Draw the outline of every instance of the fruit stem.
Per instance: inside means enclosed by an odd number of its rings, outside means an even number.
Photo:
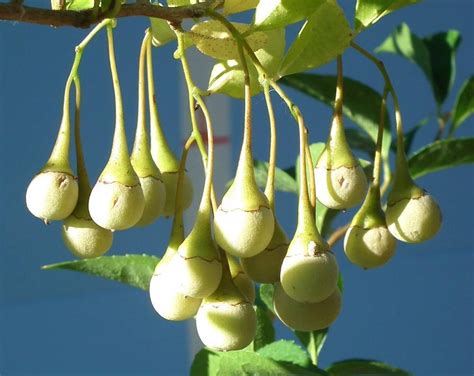
[[[106,19],[93,28],[93,29],[82,41],[75,49],[75,56],[72,67],[66,82],[64,94],[63,109],[63,113],[59,132],[50,156],[42,171],[61,171],[73,175],[73,174],[69,161],[69,151],[71,131],[70,118],[70,93],[73,80],[76,78],[84,49],[98,32],[112,20]]]
[[[143,40],[141,46],[139,58],[138,87],[138,100],[137,123],[134,145],[132,151],[131,160],[136,171],[139,176],[142,177],[152,176],[156,178],[159,177],[155,168],[155,164],[152,158],[150,150],[149,141],[146,124],[146,112],[145,89],[145,64],[148,41],[151,37],[151,33],[149,29],[147,29]]]
[[[268,82],[266,79],[263,83],[264,93],[268,113],[270,132],[270,142],[269,159],[269,163],[267,179],[266,183],[265,192],[264,192],[267,197],[270,204],[270,208],[274,211],[275,207],[275,189],[274,185],[275,179],[276,154],[277,150],[276,125],[275,116],[271,100],[270,89]]]
[[[381,165],[382,163],[381,151],[383,139],[384,127],[385,120],[386,102],[388,94],[388,89],[386,85],[385,85],[384,89],[381,103],[380,116],[376,147],[374,158],[373,175],[373,180],[372,184],[375,186],[380,188]]]
[[[342,118],[343,106],[343,95],[344,97],[343,88],[344,88],[343,83],[343,71],[342,56],[338,54],[337,59],[337,81],[335,98],[334,115]]]
[[[175,203],[175,210],[173,218],[172,228],[171,233],[169,244],[169,248],[177,249],[184,239],[183,209],[182,201],[182,197],[183,185],[182,183],[185,171],[186,162],[189,150],[194,142],[195,141],[194,134],[191,134],[188,138],[184,146],[182,153],[178,171],[178,176],[176,192]]]
[[[394,181],[394,187],[398,186],[405,190],[414,185],[414,183],[410,175],[405,152],[404,141],[403,127],[400,106],[398,97],[383,62],[377,58],[372,54],[354,42],[351,42],[351,46],[362,55],[374,63],[382,75],[386,86],[392,97],[394,105],[396,124],[397,144],[396,165],[396,169]]]
[[[214,158],[214,149],[213,128],[211,118],[209,112],[205,103],[200,96],[192,79],[190,68],[188,63],[184,46],[184,40],[182,32],[175,29],[178,41],[178,49],[180,53],[180,58],[188,91],[189,109],[193,131],[199,149],[206,169],[206,173],[205,182],[198,215],[202,214],[210,217],[212,201],[211,198],[213,176]],[[196,115],[196,101],[201,108],[205,117],[207,134],[208,148],[207,153],[198,123]]]
[[[159,154],[167,157],[166,161],[167,165],[162,164],[158,165],[157,159],[155,157],[155,161],[159,168],[162,172],[175,171],[179,168],[179,163],[171,149],[167,141],[161,126],[157,104],[154,80],[152,47],[152,38],[149,38],[147,42],[146,60],[147,72],[148,96],[150,123],[151,145],[151,152],[153,156]]]
[[[75,93],[75,104],[74,125],[77,169],[78,183],[79,188],[78,201],[74,212],[75,216],[85,219],[91,219],[88,207],[88,203],[91,190],[87,171],[85,163],[80,131],[80,118],[81,96],[81,87],[79,75],[77,73],[74,79]]]
[[[307,171],[309,175],[309,198],[313,211],[313,212],[315,216],[316,200],[316,189],[314,171],[314,165],[312,157],[309,146],[308,140],[306,140],[305,150]]]

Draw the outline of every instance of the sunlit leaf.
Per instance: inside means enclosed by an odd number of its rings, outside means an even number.
[[[261,348],[257,351],[259,354],[276,361],[281,362],[291,363],[305,368],[311,365],[311,361],[309,358],[308,353],[293,341],[287,340],[279,340],[279,341],[271,343]]]
[[[228,15],[231,14],[243,12],[248,10],[253,9],[258,5],[259,1],[260,0],[225,0],[224,5],[224,14]]]
[[[383,17],[398,9],[402,8],[406,6],[416,4],[422,0],[357,0],[355,15],[355,28],[357,32],[359,32],[377,22]]]
[[[328,332],[328,328],[316,331],[308,332],[295,331],[295,334],[307,350],[310,356],[312,364],[317,365],[318,363],[318,358],[326,340]]]
[[[261,30],[264,29],[279,28],[305,19],[317,10],[326,0],[274,0],[270,1],[266,0],[261,0],[256,8],[255,21],[255,27]]]
[[[342,10],[334,0],[327,0],[325,3],[318,7],[316,11],[311,15],[303,26],[284,59],[280,71],[280,75],[283,76],[304,71],[321,66],[329,62],[341,54],[348,47],[353,35],[352,31]]]
[[[266,346],[271,343],[275,340],[275,331],[272,320],[269,316],[273,314],[267,309],[260,307],[257,305],[256,309],[257,323],[257,329],[255,338],[253,342],[253,348],[255,351]]]
[[[150,281],[155,268],[159,261],[159,258],[149,255],[140,255],[131,254],[122,256],[104,256],[91,259],[78,260],[59,263],[43,266],[43,269],[48,270],[58,269],[69,270],[84,273],[127,284],[144,290],[148,290]]]
[[[295,193],[299,192],[298,191],[298,186],[296,180],[291,176],[283,170],[276,168],[275,173],[275,189],[279,191]],[[267,162],[257,161],[259,160],[254,160],[254,171],[256,180],[259,187],[263,189],[266,184],[269,166]]]
[[[474,113],[474,76],[472,76],[467,80],[466,80],[461,88],[457,97],[456,102],[454,106],[453,115],[452,125],[450,129],[450,135],[452,135],[456,129]]]
[[[410,171],[413,177],[417,178],[433,172],[461,165],[474,163],[474,138],[461,138],[457,139],[450,139],[437,141],[426,146],[416,152],[410,157],[408,162]]]
[[[176,35],[171,28],[166,20],[161,19],[157,18],[150,18],[152,37],[152,42],[155,47],[158,47],[164,45],[172,40],[176,39]]]

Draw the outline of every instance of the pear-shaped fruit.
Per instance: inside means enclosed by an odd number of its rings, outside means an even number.
[[[256,333],[256,314],[253,307],[233,283],[228,266],[229,265],[225,265],[220,284],[216,291],[210,296],[204,299],[198,312],[196,318],[196,322],[198,334],[201,340],[208,348],[219,351],[226,351],[237,350],[247,347],[253,340]],[[227,262],[223,256],[223,264]]]
[[[281,266],[288,250],[289,241],[287,236],[275,218],[275,228],[273,236],[267,247],[261,252],[255,256],[247,258],[242,258],[240,261],[243,269],[248,276],[253,280],[260,283],[274,283],[280,280],[280,276]]]
[[[326,299],[317,303],[301,303],[290,298],[279,283],[275,285],[273,300],[274,309],[279,319],[287,326],[294,330],[309,332],[310,331],[320,330],[329,327],[335,321],[339,314],[341,309],[342,301],[341,295],[338,288]]]
[[[111,28],[107,27],[108,34],[110,63],[114,87],[116,115],[116,121],[112,149],[108,163],[102,172],[90,195],[89,204],[89,209],[92,219],[101,227],[112,230],[123,230],[132,227],[141,219],[144,209],[145,201],[139,178],[133,168],[129,158],[124,121],[122,99],[113,50],[113,40]]]
[[[387,228],[385,217],[381,207],[380,196],[380,189],[378,185],[370,187],[369,192],[362,206],[354,217],[345,235],[344,244],[344,252],[351,262],[365,269],[378,267],[383,265],[389,261],[394,255],[396,246],[396,240]]]
[[[232,279],[234,284],[239,290],[242,294],[247,300],[249,302],[253,304],[255,301],[256,296],[254,284],[247,274],[246,274],[241,266],[232,256],[228,256],[228,260]]]
[[[139,88],[138,97],[138,110],[137,125],[134,145],[131,157],[131,162],[134,169],[139,178],[141,187],[144,195],[145,204],[142,216],[136,225],[139,226],[145,226],[154,222],[162,213],[166,200],[166,190],[161,173],[153,160],[150,150],[149,140],[146,127],[145,79],[145,62],[147,46],[148,42],[151,37],[151,33],[147,32],[142,44],[139,61],[139,73],[138,84]]]
[[[325,300],[333,293],[337,286],[338,270],[337,262],[327,243],[321,236],[316,228],[314,212],[309,201],[307,182],[305,149],[307,144],[305,131],[300,123],[300,187],[298,209],[298,223],[294,236],[289,245],[288,250],[281,267],[280,278],[282,287],[291,298],[302,303],[316,303]]]
[[[397,151],[397,163],[393,186],[392,190],[389,194],[386,212],[386,218],[389,231],[399,240],[410,243],[419,243],[430,239],[434,237],[440,229],[442,221],[442,216],[441,211],[435,199],[424,190],[416,185],[413,181],[409,173],[405,155],[400,146]]]
[[[173,216],[175,208],[179,163],[176,157],[172,151],[166,139],[163,131],[161,127],[156,101],[153,71],[152,51],[151,40],[150,40],[147,47],[147,71],[148,97],[150,121],[150,130],[151,152],[153,160],[160,171],[162,179],[164,183],[166,192],[166,198],[162,212],[163,216],[168,217]],[[181,180],[182,188],[182,204],[185,211],[191,205],[193,198],[193,187],[192,182],[186,173]]]
[[[27,188],[26,197],[26,204],[30,212],[35,216],[43,220],[47,223],[53,220],[62,220],[68,217],[72,212],[76,205],[78,197],[78,184],[70,166],[69,157],[69,150],[71,129],[69,111],[69,94],[71,83],[70,79],[67,81],[64,103],[63,115],[58,135],[52,152],[47,162],[41,170],[32,180]]]
[[[341,116],[334,116],[329,138],[325,149],[318,160],[316,166],[314,173],[315,177],[317,199],[324,205],[329,208],[336,209],[346,209],[357,205],[364,197],[367,191],[368,184],[365,174],[357,159],[353,155],[346,140]]]
[[[252,257],[263,251],[268,245],[273,235],[275,225],[274,216],[267,198],[259,189],[256,183],[254,175],[249,126],[247,124],[244,134],[244,140],[241,151],[238,167],[234,181],[224,196],[215,214],[214,223],[215,234],[218,245],[231,255],[238,257]]]

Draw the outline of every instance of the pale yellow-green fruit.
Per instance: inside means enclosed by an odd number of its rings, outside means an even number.
[[[26,204],[30,212],[35,216],[45,221],[62,220],[68,217],[73,211],[77,203],[78,197],[78,186],[77,179],[69,173],[48,171],[50,172],[42,172],[35,176],[30,183],[27,189],[26,196]]]
[[[442,219],[441,211],[438,205],[431,195],[424,193],[421,197],[409,198],[400,200],[392,204],[388,203],[386,211],[386,218],[389,231],[399,240],[410,243],[419,243],[430,239],[435,236],[441,227]]]
[[[274,309],[279,319],[287,326],[295,330],[308,332],[323,329],[329,327],[336,319],[340,313],[342,302],[341,294],[337,288],[329,297],[322,301],[317,303],[304,303],[298,302],[290,298],[285,292],[280,283],[275,285],[273,300]]]
[[[243,349],[253,341],[256,333],[256,315],[252,304],[244,301],[240,302],[226,301],[219,302],[215,301],[208,302],[204,301],[199,310],[196,317],[196,323],[198,334],[201,340],[208,348],[219,351],[227,351]]]
[[[173,276],[170,273],[170,269],[166,266],[159,268],[160,264],[158,264],[150,282],[149,291],[150,300],[156,312],[165,319],[175,321],[187,320],[195,316],[201,304],[202,300],[183,295],[179,292],[174,284]]]
[[[209,261],[200,257],[186,258],[179,254],[179,249],[178,252],[173,258],[169,266],[174,278],[177,288],[182,294],[196,298],[203,298],[208,296],[214,292],[218,286],[222,275],[222,265],[219,259],[215,259]]]
[[[272,237],[274,229],[274,216],[270,208],[261,206],[256,210],[248,211],[236,208],[227,207],[224,199],[221,205],[216,212],[214,220],[214,230],[217,243],[228,253],[237,257],[252,257],[264,250],[269,243]]]
[[[140,219],[135,226],[146,226],[152,223],[162,214],[166,200],[166,189],[164,183],[160,180],[152,176],[148,176],[143,178],[139,176],[140,183],[143,193],[145,202],[144,207],[143,213]]]
[[[172,172],[162,172],[163,181],[165,185],[166,191],[166,199],[163,210],[162,215],[166,217],[174,216],[175,205],[176,199],[176,194],[178,175],[178,171]],[[185,172],[182,181],[182,186],[181,197],[183,210],[186,210],[192,204],[193,196],[193,186],[191,180]]]
[[[113,240],[113,236],[112,232],[99,226],[91,219],[79,218],[74,215],[72,215],[63,221],[62,232],[63,240],[68,249],[76,256],[80,258],[93,258],[98,257],[106,253],[111,248]]]
[[[317,166],[314,171],[316,188],[317,199],[326,207],[334,209],[346,209],[354,206],[361,202],[365,196],[367,191],[368,185],[365,173],[360,165],[353,166],[349,168],[344,166],[336,168],[328,168],[326,164],[326,157],[323,155],[319,161]]]
[[[357,226],[350,226],[346,233],[344,240],[344,252],[351,262],[365,269],[378,267],[384,265],[392,258],[395,253],[396,245],[396,240],[385,226],[380,226],[372,228],[364,228]]]
[[[92,219],[101,227],[112,230],[123,230],[134,226],[140,219],[143,213],[145,203],[143,192],[140,185],[127,186],[118,182],[103,182],[99,180],[95,185],[91,193],[89,200],[89,209]]]
[[[240,262],[245,273],[253,280],[260,283],[274,283],[280,280],[280,272],[282,263],[288,249],[289,240],[277,221],[275,221],[275,228],[273,236],[268,246],[261,253],[249,258],[242,258]]]
[[[286,293],[293,299],[299,302],[306,303],[315,303],[323,301],[333,293],[337,286],[337,282],[339,270],[335,256],[328,249],[327,244],[318,244],[304,236],[297,236],[291,242],[288,248],[288,252],[282,263],[280,278],[282,286]]]

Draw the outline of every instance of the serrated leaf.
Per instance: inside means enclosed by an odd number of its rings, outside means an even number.
[[[259,0],[225,0],[224,5],[224,14],[227,15],[243,12],[252,9],[256,8],[259,2]]]
[[[402,8],[406,6],[416,4],[422,0],[357,0],[355,15],[355,26],[357,33],[377,22],[383,17],[398,9]]]
[[[414,153],[408,160],[410,172],[414,178],[418,178],[427,174],[460,165],[474,163],[474,138],[460,138],[456,139],[450,139],[437,141],[426,146]]]
[[[244,74],[239,60],[229,60],[225,61],[220,61],[215,64],[212,70],[209,81],[208,90],[214,93],[221,93],[239,99],[244,97]],[[268,43],[262,48],[255,52],[255,54],[270,78],[274,78],[282,61],[285,49],[285,33],[284,29],[277,29],[264,32],[267,37]],[[257,70],[248,57],[247,60],[250,78],[251,94],[254,95],[259,93],[263,89],[259,82],[259,76]]]
[[[261,301],[262,301],[268,310],[274,313],[273,305],[273,301],[274,287],[272,284],[260,284],[259,293],[259,297]]]
[[[313,365],[317,365],[318,361],[319,355],[323,347],[327,337],[328,332],[328,328],[320,330],[309,332],[294,331],[295,334],[300,341],[307,350],[310,356],[310,359]]]
[[[277,167],[275,170],[275,189],[279,191],[285,192],[298,193],[298,186],[296,181],[293,177],[288,174],[283,170]],[[256,181],[259,187],[263,189],[265,187],[267,179],[269,164],[265,162],[254,160],[254,170]]]
[[[401,23],[396,29],[375,51],[378,53],[383,52],[397,54],[416,64],[422,69],[432,88],[433,94],[439,106],[443,103],[450,91],[455,75],[455,54],[461,40],[459,32],[453,30],[436,34],[422,39],[415,35],[405,23]]]
[[[262,348],[271,343],[275,340],[275,331],[272,320],[270,316],[272,313],[268,309],[258,306],[256,307],[257,327],[256,334],[255,338],[253,342],[253,346],[254,352]]]
[[[406,371],[375,360],[357,359],[349,359],[334,363],[325,370],[332,376],[345,376],[374,375],[388,375],[409,376],[410,374]]]
[[[263,0],[257,5],[255,16],[255,27],[260,30],[284,27],[288,25],[305,19],[317,10],[326,0],[272,0],[274,1]]]
[[[220,22],[216,20],[207,20],[194,25],[186,35],[190,37],[200,52],[216,59],[225,60],[239,59],[238,46],[236,41],[225,26]],[[254,52],[266,46],[269,42],[267,34],[259,31],[249,32],[251,26],[247,24],[232,22],[233,26],[241,33],[250,32],[245,35],[246,41]]]
[[[452,135],[456,129],[474,113],[474,76],[472,76],[467,80],[465,81],[460,90],[457,97],[456,102],[454,106],[453,113],[452,124],[450,129],[449,134]]]
[[[334,0],[326,0],[308,19],[300,31],[296,39],[291,46],[284,59],[280,71],[280,76],[285,76],[291,74],[309,70],[318,67],[327,63],[334,59],[343,52],[348,47],[353,35],[352,31],[342,10]]]
[[[152,37],[152,42],[155,47],[158,47],[166,44],[171,41],[176,39],[176,35],[171,28],[166,20],[161,19],[157,18],[150,18]]]
[[[344,114],[363,130],[376,142],[380,117],[380,111],[382,96],[373,89],[358,81],[345,77],[344,80],[344,103],[343,110]],[[281,79],[282,83],[292,87],[332,107],[333,107],[336,84],[336,76],[329,75],[303,74],[295,74]],[[385,110],[385,126],[382,153],[384,159],[388,158],[391,143],[390,122],[390,118]]]
[[[105,256],[89,259],[70,261],[47,265],[42,267],[42,269],[49,270],[58,269],[69,270],[84,273],[127,284],[144,290],[148,290],[150,281],[155,268],[159,261],[158,257],[143,254],[143,255],[130,254],[122,256]]]
[[[311,361],[308,355],[308,353],[293,341],[289,340],[280,340],[275,342],[271,343],[260,349],[256,352],[261,355],[279,362],[291,363],[301,367],[305,368],[311,365]]]

